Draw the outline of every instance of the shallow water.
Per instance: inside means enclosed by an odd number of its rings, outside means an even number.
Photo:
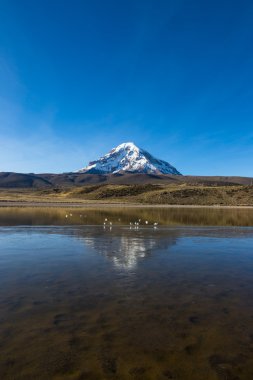
[[[156,228],[145,226],[136,229],[121,225],[111,227],[80,225],[56,226],[6,226],[0,228],[0,379],[155,379],[210,380],[223,379],[232,380],[253,379],[253,227],[209,227],[163,226]],[[116,214],[113,221],[121,218]]]
[[[113,225],[129,225],[130,222],[141,220],[140,224],[145,225],[146,219],[151,226],[155,221],[164,226],[226,226],[253,226],[253,209],[245,208],[199,208],[153,207],[140,207],[136,208],[132,207],[102,207],[91,208],[89,207],[84,208],[31,207],[4,207],[0,208],[0,226],[27,225],[101,225],[105,218],[112,221]]]

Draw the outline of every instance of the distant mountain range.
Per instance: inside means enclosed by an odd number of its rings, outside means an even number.
[[[51,173],[35,174],[31,173],[27,174],[23,173],[5,172],[0,172],[0,188],[53,188],[57,188],[79,186],[94,185],[113,184],[118,185],[125,184],[123,185],[158,184],[178,184],[182,183],[208,185],[252,185],[252,179],[248,177],[244,177],[200,176],[189,176],[166,174],[160,174],[126,173],[102,174],[76,173],[50,174]]]
[[[138,147],[132,142],[128,142],[121,144],[102,157],[95,161],[90,162],[88,166],[78,171],[78,172],[82,173],[97,174],[134,173],[151,174],[167,174],[182,175],[176,168],[172,166],[167,162],[156,158],[146,151]]]
[[[167,162],[156,158],[146,151],[138,147],[133,143],[123,143],[113,149],[106,155],[95,161],[90,162],[89,165],[77,171],[68,173],[56,174],[47,173],[39,174],[30,173],[0,172],[0,188],[57,188],[97,184],[127,184],[131,185],[136,184],[160,184],[181,183],[211,185],[231,185],[235,184],[248,185],[252,185],[252,178],[232,176],[234,177],[208,176],[184,176],[174,167]]]

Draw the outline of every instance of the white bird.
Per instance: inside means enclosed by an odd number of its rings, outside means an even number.
[[[68,218],[68,214],[67,215],[66,213],[65,218]]]
[[[141,219],[139,219],[139,222],[141,222]]]
[[[107,222],[107,220],[109,219],[105,218],[105,222]]]
[[[148,224],[148,221],[146,219],[145,224]]]
[[[71,218],[72,216],[72,214],[70,213]]]
[[[112,226],[112,222],[110,222],[110,226]]]

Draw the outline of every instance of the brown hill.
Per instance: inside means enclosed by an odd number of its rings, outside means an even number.
[[[0,172],[0,187],[5,188],[37,188],[50,187],[52,186],[51,182],[39,175],[33,174],[28,174],[9,172]]]
[[[105,175],[77,173],[49,174],[35,174],[31,173],[27,174],[10,172],[0,172],[0,188],[42,188],[55,187],[59,188],[101,184],[129,185],[134,184],[180,184],[184,183],[194,185],[216,186],[237,185],[251,185],[253,182],[252,178],[248,177],[230,176],[189,176],[167,175],[139,174],[111,174]]]

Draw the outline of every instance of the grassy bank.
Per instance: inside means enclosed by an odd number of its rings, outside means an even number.
[[[211,206],[215,205],[226,206],[253,206],[253,186],[237,185],[207,186],[196,184],[191,184],[181,183],[183,184],[159,185],[155,184],[133,185],[87,185],[79,187],[64,188],[30,189],[0,189],[0,202],[42,202],[79,203],[83,204],[96,203],[105,203],[109,204],[113,203],[157,205],[188,205]]]

